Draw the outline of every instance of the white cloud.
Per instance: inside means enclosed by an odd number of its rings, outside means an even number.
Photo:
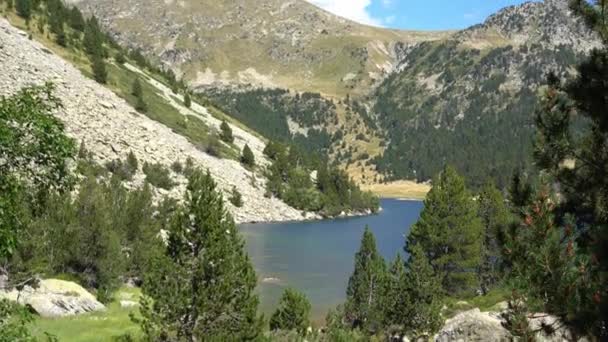
[[[382,20],[372,17],[367,9],[371,4],[373,0],[307,0],[310,2],[332,13],[357,22],[369,25],[382,26]],[[390,3],[390,0],[383,0],[386,2]]]

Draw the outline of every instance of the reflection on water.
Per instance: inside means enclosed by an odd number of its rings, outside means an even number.
[[[394,258],[397,253],[402,253],[405,237],[411,226],[418,219],[423,203],[416,201],[404,201],[387,199],[380,202],[384,211],[375,216],[295,223],[259,224],[241,225],[241,231],[247,243],[247,250],[255,266],[259,282],[258,288],[261,298],[261,310],[269,314],[276,306],[283,289],[289,286],[299,289],[307,295],[313,307],[313,317],[316,321],[323,319],[327,311],[344,301],[348,278],[352,272],[354,255],[358,249],[364,228],[368,224],[375,234],[380,252],[388,259]]]

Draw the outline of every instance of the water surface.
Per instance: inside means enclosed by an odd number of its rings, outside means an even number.
[[[322,320],[328,310],[343,302],[348,279],[353,269],[354,255],[359,247],[362,234],[367,224],[375,234],[379,250],[386,259],[392,259],[403,250],[405,238],[412,224],[416,222],[423,206],[422,202],[384,199],[380,202],[383,210],[380,214],[373,216],[337,219],[309,222],[261,224],[249,224],[241,225],[241,231],[246,241],[248,252],[254,264],[259,280],[258,290],[260,294],[262,311],[268,314],[275,308],[283,290],[289,286],[299,289],[307,295],[313,307],[313,319]]]

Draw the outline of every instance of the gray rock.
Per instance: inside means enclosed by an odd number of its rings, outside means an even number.
[[[501,321],[496,314],[482,312],[478,309],[474,309],[469,311],[463,312],[458,314],[454,317],[446,321],[443,327],[435,337],[435,342],[472,341],[510,341],[510,335],[506,329],[502,326]]]
[[[21,291],[13,290],[9,292],[4,291],[0,292],[0,298],[5,298],[26,305],[30,305],[41,317],[60,317],[105,310],[105,306],[98,301],[95,297],[79,285],[75,283],[54,279],[40,280],[38,288],[34,288],[27,286]]]

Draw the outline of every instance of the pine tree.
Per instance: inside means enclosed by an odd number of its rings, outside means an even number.
[[[407,290],[405,262],[403,260],[399,253],[390,266],[385,284],[382,307],[384,308],[385,326],[402,325],[404,315],[407,315],[407,312],[411,310],[409,294]]]
[[[15,7],[17,14],[21,17],[28,21],[30,20],[32,12],[32,0],[16,0]]]
[[[104,38],[98,22],[95,16],[94,16],[87,20],[85,25],[84,32],[83,44],[87,53],[90,56],[104,56],[103,45]]]
[[[442,305],[441,294],[441,279],[435,273],[426,256],[426,252],[418,245],[413,247],[407,265],[407,270],[405,278],[405,291],[407,295],[406,303],[403,314],[401,317],[401,323],[405,332],[415,340],[423,336],[427,337],[432,336],[440,328],[443,323],[441,312]]]
[[[136,99],[135,109],[140,112],[144,113],[148,110],[147,104],[144,99],[142,86],[138,78],[136,78],[133,83],[131,93]]]
[[[73,6],[69,14],[69,22],[70,27],[77,31],[82,32],[84,32],[85,27],[86,23],[84,18],[82,14],[78,8],[74,6]]]
[[[242,152],[241,161],[245,166],[251,167],[255,166],[255,159],[254,155],[252,151],[249,147],[248,145],[245,145]]]
[[[209,174],[196,169],[190,177],[184,205],[171,221],[168,243],[165,255],[155,258],[150,269],[145,276],[140,310],[142,318],[139,322],[145,335],[151,340],[218,341],[237,341],[252,340],[260,337],[263,322],[256,314],[258,299],[254,292],[257,280],[254,270],[244,250],[244,243],[233,220],[225,209],[221,195],[217,191],[215,183]]]
[[[500,266],[501,260],[501,255],[499,242],[509,223],[509,214],[503,196],[493,183],[487,183],[483,189],[479,196],[479,216],[482,222],[483,235],[480,270],[480,284],[482,292],[485,294],[497,283],[501,276]]]
[[[433,181],[433,187],[427,196],[420,220],[413,226],[407,240],[406,251],[411,255],[413,247],[419,245],[425,253],[434,269],[442,279],[443,289],[450,294],[460,294],[477,290],[478,286],[477,272],[480,262],[482,227],[478,217],[477,206],[471,195],[467,190],[463,178],[459,176],[452,167],[447,166]]]
[[[553,74],[549,75],[546,88],[540,98],[535,120],[537,129],[534,156],[537,165],[551,183],[559,185],[559,201],[554,199],[547,187],[538,192],[534,201],[518,203],[516,210],[521,213],[520,224],[510,227],[504,257],[510,264],[512,276],[517,282],[516,290],[523,293],[528,301],[539,303],[544,311],[559,316],[576,332],[598,336],[602,339],[608,337],[605,328],[608,323],[608,292],[603,284],[608,283],[608,232],[608,146],[608,101],[606,95],[608,91],[608,47],[604,46],[602,50],[595,50],[578,65],[575,78],[565,83]],[[593,7],[584,0],[576,4],[588,23],[608,40],[606,26],[598,19],[606,17],[599,7]]]
[[[220,126],[220,131],[221,129],[220,135],[220,139],[225,142],[230,144],[234,142],[234,139],[232,130],[228,124],[225,120],[223,120]]]
[[[103,84],[107,83],[107,76],[108,76],[106,68],[105,62],[101,56],[95,55],[92,58],[91,66],[93,73],[94,78],[98,83]]]
[[[278,309],[272,314],[270,321],[270,330],[295,330],[303,336],[310,325],[309,317],[312,306],[304,294],[294,289],[288,288],[284,292],[280,300]]]
[[[191,106],[191,98],[189,93],[187,91],[184,96],[184,106],[188,108],[192,107]]]
[[[121,65],[125,63],[126,62],[126,58],[123,52],[121,51],[120,51],[115,55],[114,59],[116,62],[117,63]]]
[[[131,90],[131,94],[137,98],[139,98],[143,96],[143,91],[139,78],[136,78],[133,82]]]
[[[347,291],[347,300],[345,306],[345,317],[352,327],[361,328],[365,331],[371,333],[377,332],[382,326],[384,320],[382,316],[384,311],[382,307],[383,292],[385,284],[386,272],[386,265],[384,260],[377,250],[375,238],[368,226],[363,235],[360,248],[355,257],[355,262],[354,271],[349,280]]]

